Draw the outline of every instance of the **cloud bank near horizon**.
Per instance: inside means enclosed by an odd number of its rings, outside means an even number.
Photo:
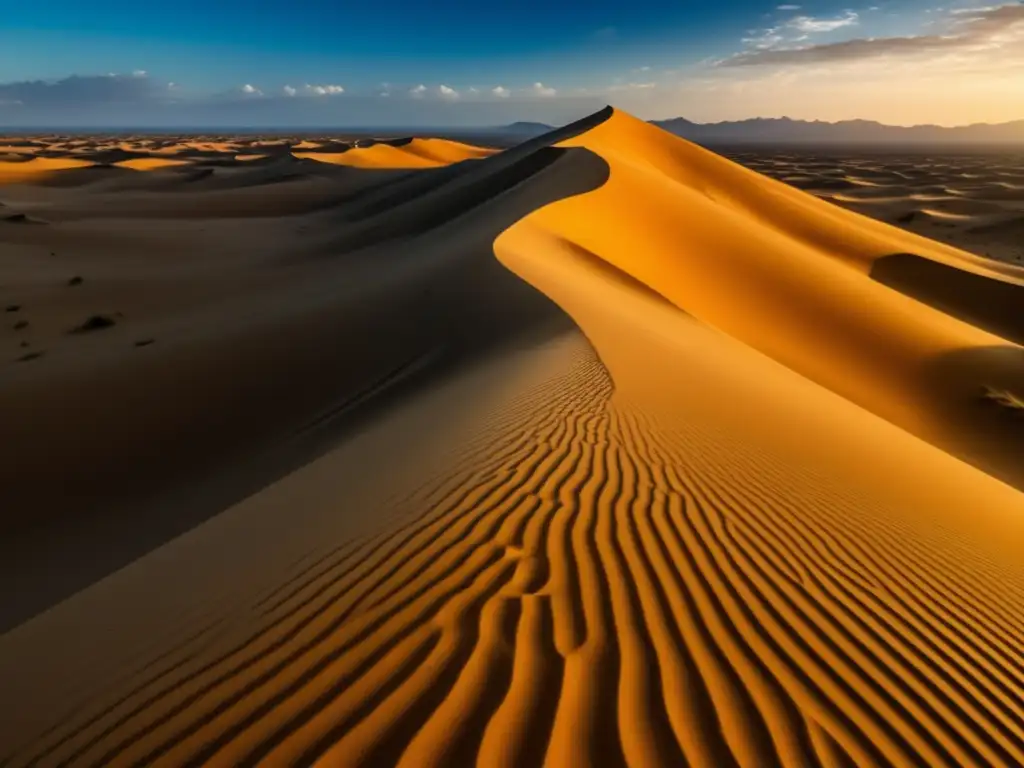
[[[522,120],[565,122],[601,108],[605,103],[599,96],[580,92],[560,95],[556,89],[539,82],[517,88],[503,86],[456,88],[445,84],[429,87],[421,83],[404,89],[388,84],[361,92],[336,83],[265,88],[256,83],[245,83],[226,91],[209,94],[186,91],[172,81],[159,81],[140,69],[130,74],[74,75],[59,80],[0,83],[0,126],[148,127],[200,126],[204,125],[270,127],[368,127],[409,126],[426,127],[495,126]]]

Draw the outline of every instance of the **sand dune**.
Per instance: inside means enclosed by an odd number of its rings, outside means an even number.
[[[487,157],[496,151],[442,139],[414,139],[398,146],[387,143],[375,143],[367,147],[355,147],[342,153],[318,152],[293,152],[296,157],[313,159],[323,162],[359,168],[426,168],[437,167],[467,160]]]
[[[55,159],[57,158],[32,157],[23,161],[0,161],[0,183],[21,182],[41,178],[59,171],[90,166],[92,163],[71,158]]]
[[[993,153],[958,154],[947,158],[930,156],[917,149],[918,157],[907,157],[888,151],[861,150],[827,161],[811,154],[777,153],[767,150],[731,152],[731,157],[746,166],[850,209],[966,250],[1014,263],[1024,262],[1024,249],[1019,238],[1011,232],[983,229],[992,223],[1012,229],[1024,223],[1024,174],[1017,155]]]
[[[144,171],[185,165],[189,165],[188,161],[168,158],[142,157],[118,161],[115,165],[136,170]]]
[[[499,154],[429,139],[306,153],[293,140],[265,141],[274,159],[245,169],[203,165],[138,172],[125,168],[97,184],[0,186],[6,211],[38,213],[49,225],[0,229],[5,317],[0,439],[19,453],[0,468],[4,581],[24,586],[3,605],[7,632],[0,637],[0,756],[5,765],[648,766],[1011,766],[1024,764],[1024,507],[1019,402],[1024,399],[1024,327],[1018,317],[1024,270],[849,211],[793,187],[824,174],[850,188],[897,188],[879,169],[840,167],[830,159],[769,160],[784,184],[612,109]],[[919,210],[931,217],[982,215],[926,202]],[[99,312],[115,322],[99,331],[68,333]],[[254,142],[210,136],[229,156]],[[935,186],[919,163],[892,170]]]

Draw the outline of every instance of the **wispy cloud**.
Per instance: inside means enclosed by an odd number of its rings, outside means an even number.
[[[557,95],[557,90],[554,88],[546,86],[540,82],[535,82],[532,88],[533,94],[542,97],[553,97]]]
[[[500,85],[491,89],[491,94],[496,97],[504,99],[509,98],[511,94],[510,90]]]
[[[428,88],[423,84],[418,85],[413,87],[409,90],[410,95],[416,98],[420,98],[424,96]]]
[[[774,48],[785,40],[782,30],[783,26],[776,26],[761,30],[749,30],[748,37],[743,38],[741,42],[747,47],[759,50]]]
[[[630,82],[626,83],[617,83],[610,86],[607,90],[614,91],[638,91],[651,90],[656,88],[657,84],[653,82]]]
[[[791,20],[787,25],[798,31],[810,34],[831,32],[841,28],[856,25],[859,20],[859,15],[852,11],[846,11],[842,16],[834,18],[817,18],[809,16],[800,16]]]
[[[720,62],[720,66],[733,67],[763,65],[789,65],[855,61],[867,59],[944,51],[977,52],[996,57],[999,50],[1009,50],[1012,45],[1020,56],[1024,57],[1021,45],[1024,41],[1024,4],[1015,4],[948,11],[944,21],[946,29],[943,33],[909,36],[855,38],[836,42],[802,46],[781,46],[779,40],[735,55]]]

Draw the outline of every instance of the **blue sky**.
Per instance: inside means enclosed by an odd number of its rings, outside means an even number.
[[[46,4],[18,3],[4,9],[0,37],[0,125],[63,123],[221,123],[388,125],[485,125],[516,119],[563,120],[610,102],[646,117],[684,116],[700,121],[765,116],[835,119],[861,117],[899,123],[934,122],[949,124],[1024,118],[1024,3],[901,0],[865,2],[691,2],[675,0],[560,2],[556,0],[491,0],[470,5],[454,0],[392,0],[386,3],[266,0],[259,2],[182,0],[172,5],[116,1],[49,0]]]

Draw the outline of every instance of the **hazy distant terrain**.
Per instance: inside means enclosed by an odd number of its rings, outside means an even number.
[[[1024,144],[1024,120],[998,124],[978,124],[951,128],[929,125],[907,127],[887,125],[870,120],[854,120],[835,122],[793,120],[789,118],[761,118],[705,124],[695,123],[681,117],[650,122],[678,136],[697,142],[791,144],[972,144],[976,145],[997,144]]]
[[[995,124],[978,124],[956,127],[946,127],[931,125],[909,126],[894,126],[868,120],[853,120],[834,122],[796,120],[788,118],[759,118],[711,123],[697,123],[681,117],[648,121],[673,134],[692,141],[717,145],[746,145],[753,144],[797,146],[822,145],[871,145],[899,147],[914,146],[968,146],[979,149],[1003,149],[1019,145],[1024,150],[1024,120]],[[521,137],[538,136],[553,128],[541,123],[521,122],[479,133],[494,133]]]

